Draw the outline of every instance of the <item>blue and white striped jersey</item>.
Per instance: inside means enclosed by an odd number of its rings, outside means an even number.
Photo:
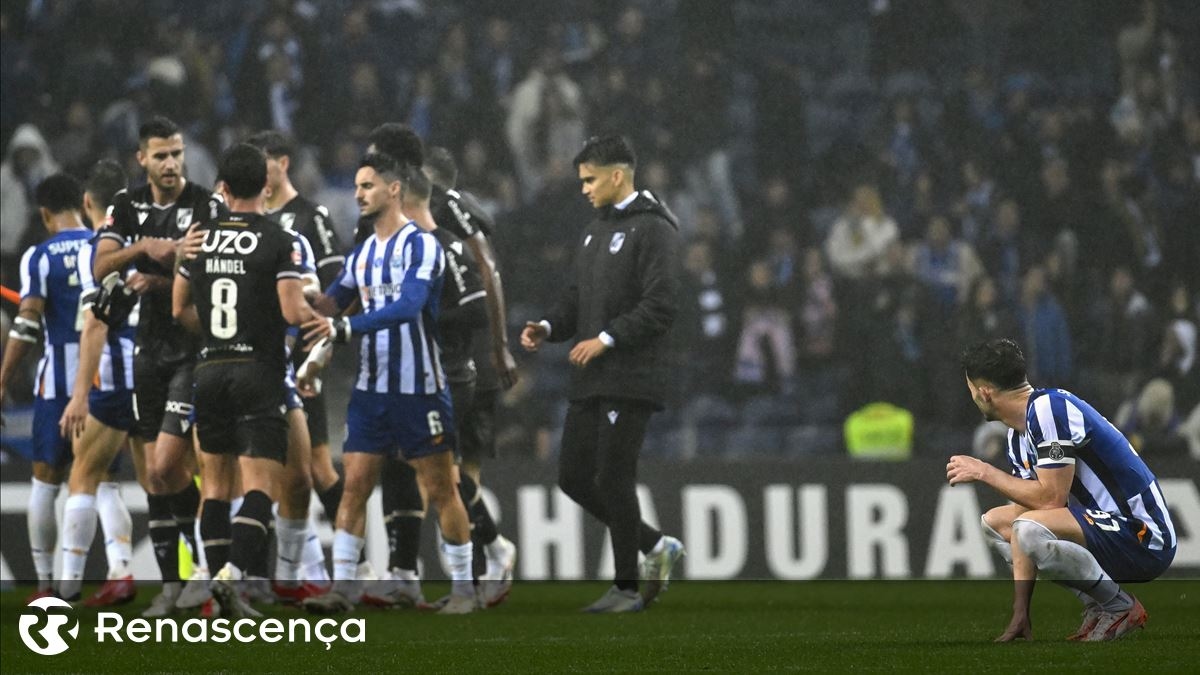
[[[43,318],[45,351],[39,362],[35,384],[35,395],[45,400],[69,397],[73,388],[74,378],[79,366],[79,339],[82,322],[80,298],[81,289],[79,271],[80,249],[93,234],[85,228],[81,227],[59,232],[47,240],[27,249],[20,262],[21,298],[38,297],[44,300]]]
[[[341,277],[335,286],[340,295],[352,297],[355,293],[361,301],[363,313],[352,318],[350,323],[355,335],[362,335],[356,390],[380,393],[435,394],[445,387],[445,376],[442,368],[436,327],[445,263],[444,254],[436,238],[410,222],[384,241],[374,234],[358,245],[351,254]]]
[[[1062,389],[1035,389],[1029,399],[1026,416],[1026,432],[1021,438],[1025,457],[1036,456],[1036,469],[1059,468],[1074,465],[1075,473],[1070,492],[1070,502],[1088,509],[1102,511],[1141,521],[1144,525],[1137,537],[1152,550],[1170,549],[1176,545],[1177,536],[1157,479],[1120,431],[1085,401]]]
[[[127,390],[133,390],[133,358],[140,301],[133,309],[123,325],[109,328],[93,387],[104,392]],[[79,257],[80,261],[79,272],[81,291],[81,310],[91,309],[99,289],[93,275],[95,252],[94,244],[88,242],[81,247]]]

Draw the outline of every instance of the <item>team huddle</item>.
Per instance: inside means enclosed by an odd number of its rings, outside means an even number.
[[[429,608],[454,615],[502,603],[511,589],[516,546],[499,534],[478,489],[480,462],[492,455],[496,394],[515,380],[515,362],[507,348],[502,290],[488,237],[491,220],[470,196],[453,190],[456,170],[448,151],[432,148],[428,160],[420,140],[405,125],[387,124],[375,130],[356,177],[356,197],[362,213],[356,246],[346,259],[326,209],[299,196],[287,174],[293,148],[282,134],[262,131],[224,153],[215,193],[185,179],[183,138],[174,123],[160,116],[141,126],[138,156],[149,183],[131,190],[118,163],[100,161],[83,186],[66,174],[49,177],[37,190],[38,203],[51,238],[29,250],[21,261],[22,301],[0,379],[6,379],[32,344],[44,342],[34,414],[34,472],[29,521],[38,592],[77,601],[99,514],[108,556],[109,580],[84,604],[103,607],[131,601],[138,592],[130,569],[132,523],[111,476],[127,444],[148,500],[150,535],[164,586],[143,615],[151,618],[197,608],[207,615],[256,616],[254,602],[291,602],[317,613],[347,612],[357,604]],[[343,478],[332,465],[320,374],[334,347],[361,335],[358,372],[348,412]],[[439,512],[440,556],[453,582],[450,596],[426,603],[416,561],[426,503]],[[363,554],[367,499],[381,478],[390,552],[388,572],[377,575]],[[314,492],[335,527],[331,576],[309,512]],[[62,572],[54,579],[55,497],[64,478],[70,483],[61,536]],[[191,579],[179,578],[181,551],[193,557]]]
[[[104,532],[110,578],[85,605],[114,605],[133,599],[129,515],[110,476],[127,441],[149,507],[149,531],[164,586],[143,616],[156,617],[188,609],[239,617],[258,617],[257,602],[290,601],[316,613],[346,613],[356,606],[421,607],[457,615],[504,602],[511,589],[516,548],[499,533],[479,493],[480,463],[492,455],[496,395],[515,381],[515,363],[507,345],[504,296],[489,238],[492,222],[469,194],[455,191],[455,161],[445,149],[426,149],[407,126],[386,123],[372,132],[354,181],[360,216],[353,249],[345,256],[324,209],[299,196],[287,176],[293,148],[278,132],[260,132],[224,153],[215,194],[185,179],[183,138],[173,123],[158,117],[142,126],[138,156],[149,184],[128,190],[119,165],[101,161],[83,186],[65,174],[49,177],[37,189],[37,202],[51,238],[27,252],[21,262],[21,306],[0,371],[0,389],[31,344],[44,343],[34,413],[34,456],[29,528],[40,593],[77,600],[98,519]],[[641,519],[636,492],[637,459],[651,414],[663,408],[678,284],[678,222],[653,193],[633,188],[637,159],[625,138],[593,136],[575,159],[583,191],[599,215],[579,236],[572,274],[555,306],[523,328],[520,344],[533,353],[544,342],[572,341],[570,398],[559,459],[559,486],[610,531],[615,571],[613,586],[586,612],[641,612],[666,586],[685,547]],[[1010,340],[995,340],[964,351],[962,366],[973,399],[985,417],[1009,425],[1009,474],[967,455],[949,459],[948,483],[985,482],[1011,502],[982,516],[989,544],[1012,566],[1015,585],[1013,617],[1000,642],[1031,638],[1030,603],[1039,571],[1074,592],[1084,604],[1084,619],[1071,640],[1115,640],[1146,624],[1147,610],[1119,584],[1153,580],[1170,566],[1178,539],[1157,479],[1120,432],[1085,402],[1067,391],[1030,386],[1021,349]],[[358,338],[358,359],[343,441],[343,478],[332,465],[320,377],[334,350]],[[450,595],[430,603],[421,594],[417,544],[428,504],[438,511],[439,555],[453,583]],[[380,483],[389,542],[389,570],[378,576],[363,556],[368,497]],[[334,526],[331,578],[308,508],[314,493]],[[69,492],[61,528],[62,574],[54,580],[55,497],[69,464]],[[180,579],[180,551],[193,556],[193,577]]]

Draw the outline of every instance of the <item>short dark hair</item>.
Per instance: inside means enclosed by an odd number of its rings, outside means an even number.
[[[265,154],[258,148],[247,143],[238,143],[225,152],[221,159],[218,172],[218,179],[224,182],[229,192],[233,197],[241,199],[251,199],[257,197],[266,185],[267,173]]]
[[[401,123],[389,122],[381,125],[372,130],[368,137],[368,143],[374,145],[377,152],[389,155],[398,163],[419,167],[424,164],[424,149],[423,142],[413,129],[407,125]]]
[[[405,194],[408,197],[422,201],[426,201],[430,199],[432,192],[432,180],[424,173],[420,167],[406,166],[403,171],[402,182]]]
[[[1004,390],[1016,389],[1027,382],[1025,359],[1021,349],[1012,339],[1000,338],[980,342],[965,349],[962,353],[960,359],[963,370],[967,377],[972,380],[981,379],[994,384]]]
[[[395,158],[388,154],[383,152],[372,152],[363,156],[359,164],[359,168],[371,168],[378,174],[382,176],[389,182],[398,180],[402,182],[404,177],[401,164]]]
[[[111,205],[115,194],[121,190],[126,188],[128,183],[127,176],[121,164],[111,159],[102,159],[93,166],[86,181],[84,188],[98,207],[105,208]]]
[[[617,164],[626,164],[632,169],[636,169],[637,160],[635,152],[629,140],[622,135],[605,135],[603,136],[593,136],[586,141],[583,148],[574,159],[574,166],[578,167],[583,164],[591,164],[599,166],[607,166]]]
[[[258,148],[270,158],[291,157],[295,154],[294,144],[288,136],[276,130],[262,130],[248,137],[245,142]]]
[[[82,188],[78,180],[66,173],[57,173],[46,178],[36,187],[36,202],[38,207],[47,209],[54,214],[72,210],[82,210]]]
[[[150,138],[168,138],[181,133],[179,127],[173,121],[166,117],[160,115],[152,118],[141,125],[139,129],[139,144],[144,147]]]
[[[440,146],[430,148],[425,159],[424,167],[427,171],[432,182],[442,188],[451,189],[456,186],[458,170],[454,157],[447,148]]]

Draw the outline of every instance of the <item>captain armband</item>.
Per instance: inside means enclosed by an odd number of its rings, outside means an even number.
[[[15,320],[9,334],[10,339],[14,339],[34,344],[38,344],[42,341],[43,329],[41,322],[18,316]]]

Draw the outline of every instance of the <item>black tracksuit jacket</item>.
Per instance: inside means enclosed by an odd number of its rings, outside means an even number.
[[[677,220],[670,210],[647,190],[643,190],[624,210],[607,206],[583,232],[577,247],[571,276],[555,307],[543,317],[551,326],[550,342],[576,342],[597,337],[603,331],[612,337],[616,345],[582,369],[573,369],[568,397],[572,402],[597,398],[640,399],[661,410],[668,388],[668,378],[672,377],[668,350],[670,346],[669,332],[677,312],[679,280],[679,236]]]

